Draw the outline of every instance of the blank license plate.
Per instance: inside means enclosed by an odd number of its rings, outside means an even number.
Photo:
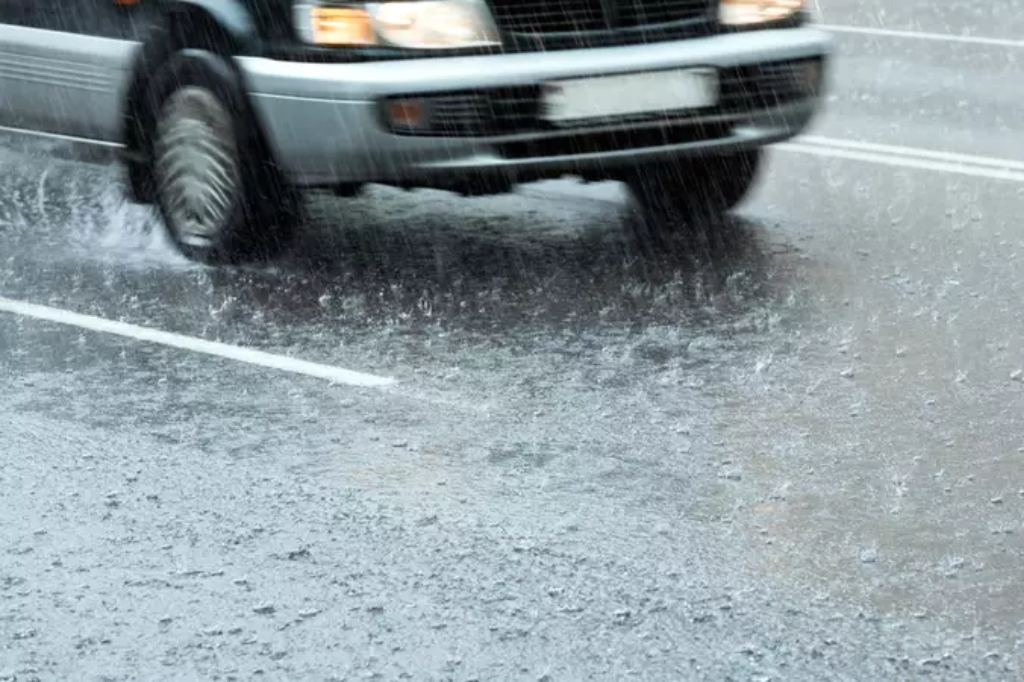
[[[543,90],[543,115],[546,120],[557,123],[584,120],[699,109],[715,106],[718,96],[717,72],[712,69],[688,69],[555,81],[547,83]]]

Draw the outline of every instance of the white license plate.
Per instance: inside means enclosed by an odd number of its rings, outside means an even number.
[[[713,68],[653,72],[553,81],[544,86],[543,115],[546,120],[557,123],[594,119],[695,110],[715,106],[718,98],[718,84],[717,73]]]

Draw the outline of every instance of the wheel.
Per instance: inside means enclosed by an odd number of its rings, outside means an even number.
[[[651,232],[661,234],[677,232],[688,227],[699,227],[702,221],[718,219],[722,214],[738,205],[745,197],[757,179],[762,157],[761,149],[731,154],[683,159],[675,162],[646,165],[630,171],[625,180],[640,206],[646,228]]]
[[[148,100],[152,118],[150,135],[150,164],[154,197],[172,243],[189,259],[213,265],[232,264],[274,258],[285,248],[293,233],[298,204],[295,190],[286,186],[259,134],[245,97],[226,61],[213,55],[198,56],[181,54],[162,70],[151,85]]]

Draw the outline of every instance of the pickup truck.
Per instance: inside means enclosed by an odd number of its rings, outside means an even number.
[[[372,2],[321,0],[0,0],[0,128],[10,132],[49,136],[116,150],[123,164],[128,199],[157,206],[173,243],[189,258],[212,265],[276,257],[287,244],[300,217],[301,188],[328,188],[349,196],[368,183],[450,190],[467,195],[508,192],[518,184],[569,175],[588,181],[625,181],[655,233],[683,229],[693,215],[721,214],[740,203],[756,179],[764,147],[800,134],[819,107],[832,44],[830,34],[813,27],[806,0],[392,0]]]

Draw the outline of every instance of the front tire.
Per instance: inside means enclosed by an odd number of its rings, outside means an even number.
[[[286,186],[261,138],[246,99],[225,60],[209,54],[200,56],[180,54],[159,74],[150,88],[149,101],[152,118],[150,155],[154,197],[170,238],[186,258],[211,265],[235,264],[278,257],[291,240],[297,215],[298,202],[294,189]]]
[[[639,205],[645,227],[652,236],[666,236],[687,229],[698,228],[710,221],[718,220],[726,212],[736,207],[748,194],[758,177],[763,154],[760,149],[730,154],[698,157],[641,166],[629,172],[625,181]]]

